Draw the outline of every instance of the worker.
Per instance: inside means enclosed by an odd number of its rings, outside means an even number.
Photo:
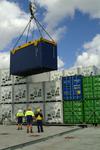
[[[16,115],[17,121],[17,127],[18,125],[17,129],[19,130],[22,130],[23,119],[24,115],[22,110],[20,109],[19,109]]]
[[[31,108],[32,107],[28,107],[27,111],[25,113],[26,120],[27,126],[27,133],[30,133],[28,132],[33,133],[32,126],[33,121],[34,117],[34,113]]]
[[[35,116],[37,123],[38,134],[40,132],[44,132],[43,129],[43,117],[42,110],[38,108],[36,112]]]

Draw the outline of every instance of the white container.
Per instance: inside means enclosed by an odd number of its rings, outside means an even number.
[[[66,76],[71,76],[79,74],[78,73],[77,68],[71,68],[73,69],[64,70],[63,75]]]
[[[56,81],[45,82],[45,101],[55,101],[62,100],[62,81],[60,80]]]
[[[1,98],[0,99],[1,99],[1,103],[11,103],[12,101],[12,86],[4,86],[2,87],[1,88],[1,95],[0,93]]]
[[[59,80],[62,76],[63,78],[63,71],[51,71],[50,74],[50,81],[55,80]]]
[[[28,100],[32,102],[43,101],[44,100],[43,95],[43,83],[32,83],[34,84],[29,84],[29,89],[28,96]]]
[[[95,75],[99,74],[98,73],[98,70],[96,66],[90,66],[86,67],[78,67],[79,73],[80,74],[84,76]]]
[[[4,120],[6,117],[8,120],[12,120],[12,105],[10,104],[1,104],[0,107],[0,120]]]
[[[5,85],[11,85],[13,82],[13,78],[10,74],[10,73],[9,69],[2,69],[1,72],[0,82],[2,86]]]
[[[14,102],[26,102],[27,100],[27,91],[26,84],[21,84],[19,85],[14,85]]]
[[[15,76],[14,77],[14,84],[26,83],[27,77]]]
[[[37,112],[36,111],[39,107],[42,111],[43,115],[44,115],[44,106],[43,105],[45,104],[41,103],[31,103],[30,102],[29,107],[31,107],[33,112]]]
[[[46,103],[45,104],[45,121],[48,123],[63,123],[63,111],[62,102],[48,102]]]
[[[43,73],[35,75],[30,76],[27,78],[28,82],[29,83],[33,83],[31,82],[35,83],[39,82],[50,81],[50,73],[48,72],[44,73]]]

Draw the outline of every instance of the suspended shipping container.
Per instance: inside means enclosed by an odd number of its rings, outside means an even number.
[[[82,76],[66,76],[68,77],[63,77],[62,80],[62,84],[63,98],[65,100],[82,100]]]
[[[46,102],[45,105],[45,122],[48,123],[63,123],[63,109],[62,102]]]
[[[60,100],[61,102],[62,98],[62,80],[57,80],[59,81],[55,81],[45,82],[45,90],[44,88],[45,94],[45,101],[56,101]]]
[[[33,41],[30,42],[18,47],[15,49],[11,51],[10,60],[10,74],[15,75],[22,76],[26,76],[30,75],[37,74],[44,72],[55,70],[57,70],[57,46],[54,42],[41,38],[40,39]]]
[[[35,102],[44,101],[43,90],[43,83],[31,83],[33,84],[28,84],[29,88],[28,95],[28,101],[33,102]]]

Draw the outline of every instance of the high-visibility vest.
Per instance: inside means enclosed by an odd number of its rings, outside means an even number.
[[[16,117],[24,117],[24,116],[23,112],[18,112],[16,115]]]
[[[36,116],[36,120],[43,120],[43,116],[42,113],[37,113]]]
[[[25,116],[26,118],[26,116],[30,116],[34,117],[34,115],[33,111],[26,111]]]

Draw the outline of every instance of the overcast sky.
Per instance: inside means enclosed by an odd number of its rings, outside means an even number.
[[[37,13],[37,17],[46,28],[47,30],[51,35],[57,42],[58,46],[58,56],[59,68],[69,68],[75,66],[86,66],[93,65],[100,66],[100,11],[100,0],[36,0],[38,9]],[[13,47],[16,41],[16,39],[21,33],[25,27],[28,22],[29,18],[28,4],[28,0],[0,0],[0,68],[5,68],[9,67],[9,52]]]

